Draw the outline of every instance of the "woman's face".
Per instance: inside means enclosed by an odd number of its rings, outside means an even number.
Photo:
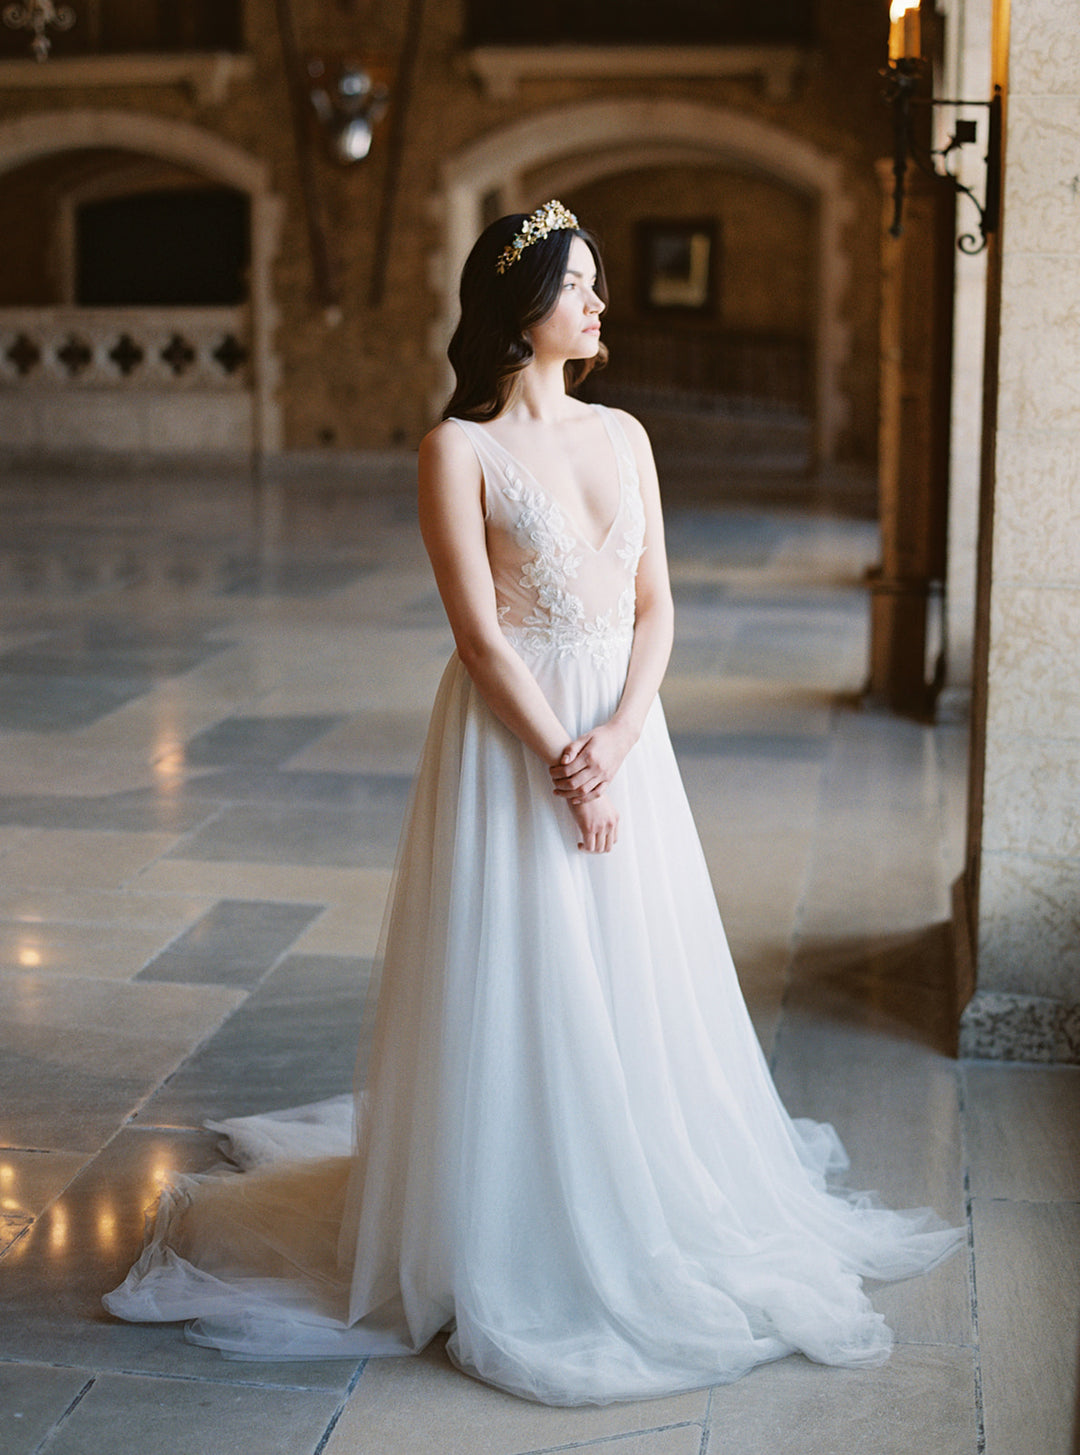
[[[594,290],[597,278],[595,261],[591,250],[583,239],[575,236],[571,242],[565,274],[557,303],[551,313],[527,331],[537,360],[557,359],[561,362],[593,357],[598,350],[600,339],[600,314],[605,305]]]

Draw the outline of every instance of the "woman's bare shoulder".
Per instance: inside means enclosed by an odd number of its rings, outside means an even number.
[[[419,449],[423,451],[440,453],[446,450],[459,450],[463,445],[466,450],[470,448],[466,434],[457,421],[445,418],[428,431],[421,440]]]
[[[648,442],[648,436],[646,430],[636,416],[621,408],[607,406],[609,413],[615,417],[623,428],[628,437],[639,442]]]
[[[456,471],[467,467],[471,473],[479,474],[479,464],[474,450],[465,432],[454,421],[447,419],[434,426],[420,441],[419,456],[422,467],[451,468]]]

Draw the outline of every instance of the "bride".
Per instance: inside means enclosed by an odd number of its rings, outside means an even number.
[[[449,349],[458,382],[445,417],[420,445],[420,525],[457,646],[440,685],[403,835],[387,919],[368,1091],[352,1100],[220,1123],[239,1171],[181,1179],[164,1193],[146,1250],[105,1306],[125,1320],[191,1320],[188,1337],[244,1358],[388,1355],[418,1350],[442,1329],[460,1368],[516,1394],[557,1405],[639,1398],[735,1379],[757,1364],[798,1351],[819,1362],[856,1367],[884,1361],[892,1339],[860,1280],[904,1278],[934,1266],[960,1239],[929,1211],[897,1213],[824,1183],[847,1162],[832,1127],[790,1119],[778,1099],[741,997],[657,695],[672,643],[672,619],[658,487],[645,431],[626,413],[580,402],[569,391],[600,358],[605,282],[596,243],[558,201],[493,223],[477,241],[461,277],[461,320]]]

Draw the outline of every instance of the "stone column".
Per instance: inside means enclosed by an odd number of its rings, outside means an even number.
[[[1024,0],[1011,6],[996,0],[995,79],[1007,84],[1003,228],[996,257],[991,256],[988,315],[993,325],[1000,302],[996,376],[992,348],[988,393],[973,731],[972,828],[965,885],[976,977],[975,993],[961,1017],[960,1049],[966,1055],[1080,1062],[1080,67],[1075,6],[1056,0]]]
[[[968,714],[972,687],[977,529],[981,457],[985,314],[987,279],[985,252],[972,256],[958,250],[955,258],[952,405],[945,605],[946,662],[945,685],[937,705],[937,718],[961,719]],[[940,90],[946,96],[979,100],[991,97],[991,0],[949,0],[938,8],[945,10],[945,55]],[[950,161],[959,178],[983,199],[989,114],[983,107],[965,109],[939,108],[935,116],[937,147],[945,147],[960,117],[976,120],[978,141],[955,152]],[[958,234],[977,230],[975,207],[965,198],[957,199],[956,228]]]

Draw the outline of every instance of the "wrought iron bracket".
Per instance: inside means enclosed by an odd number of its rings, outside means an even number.
[[[926,66],[915,59],[893,60],[883,72],[885,100],[891,105],[893,116],[893,219],[889,231],[894,238],[901,235],[909,156],[925,174],[949,182],[957,193],[968,197],[978,213],[979,230],[961,234],[956,245],[967,255],[975,255],[985,250],[989,236],[997,231],[1000,220],[1002,140],[1002,95],[998,85],[989,101],[969,101],[918,95]],[[948,160],[961,146],[976,142],[977,130],[975,120],[957,118],[955,133],[943,148],[924,148],[917,143],[913,123],[913,108],[919,106],[987,109],[988,129],[983,200],[951,170]]]

